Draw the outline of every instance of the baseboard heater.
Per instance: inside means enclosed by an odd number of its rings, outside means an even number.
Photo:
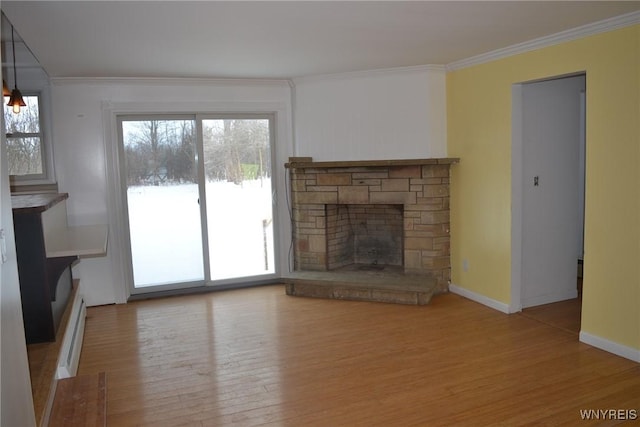
[[[82,345],[85,325],[86,311],[86,305],[83,297],[79,289],[75,294],[68,323],[65,332],[59,356],[56,374],[56,379],[66,378],[75,376],[77,372]]]

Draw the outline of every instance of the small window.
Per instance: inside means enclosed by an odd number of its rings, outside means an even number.
[[[46,177],[46,169],[44,159],[44,143],[40,110],[40,100],[38,95],[23,96],[26,106],[21,108],[20,113],[14,113],[11,108],[6,107],[9,97],[4,97],[4,115],[6,130],[6,143],[9,174],[17,178],[36,179]]]

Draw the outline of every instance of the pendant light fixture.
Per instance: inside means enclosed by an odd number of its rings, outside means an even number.
[[[17,77],[16,68],[15,51],[14,28],[12,24],[12,44],[13,58],[14,80],[14,88],[11,93],[9,101],[7,105],[13,107],[13,112],[17,114],[20,112],[20,107],[26,106],[21,93],[17,87]]]

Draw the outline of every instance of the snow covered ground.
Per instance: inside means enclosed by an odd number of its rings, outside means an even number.
[[[135,287],[141,287],[172,283],[204,280],[203,246],[200,217],[198,188],[195,183],[159,186],[132,186],[127,191],[134,278]],[[258,180],[246,181],[239,185],[227,182],[211,182],[206,184],[210,271],[212,280],[274,273],[274,256],[271,182],[265,178],[262,183]]]

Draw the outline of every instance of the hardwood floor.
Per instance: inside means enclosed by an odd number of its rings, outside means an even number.
[[[75,376],[58,380],[56,388],[55,397],[49,420],[49,427],[104,427],[106,423],[106,376],[104,372],[97,375]]]
[[[124,305],[89,308],[79,375],[107,372],[107,426],[223,426],[227,425],[324,426],[572,425],[581,424],[580,410],[605,409],[640,410],[640,365],[581,343],[574,334],[521,315],[505,315],[451,293],[435,297],[427,307],[290,297],[285,295],[282,285],[134,302]],[[617,425],[619,419],[598,424]]]
[[[562,329],[577,336],[579,335],[581,324],[581,312],[582,298],[573,299],[557,302],[524,309],[520,314],[526,317],[542,322],[551,326]]]
[[[577,277],[577,289],[578,297],[573,299],[541,305],[524,309],[520,314],[527,317],[567,331],[576,335],[579,335],[581,324],[582,292],[582,277]]]

